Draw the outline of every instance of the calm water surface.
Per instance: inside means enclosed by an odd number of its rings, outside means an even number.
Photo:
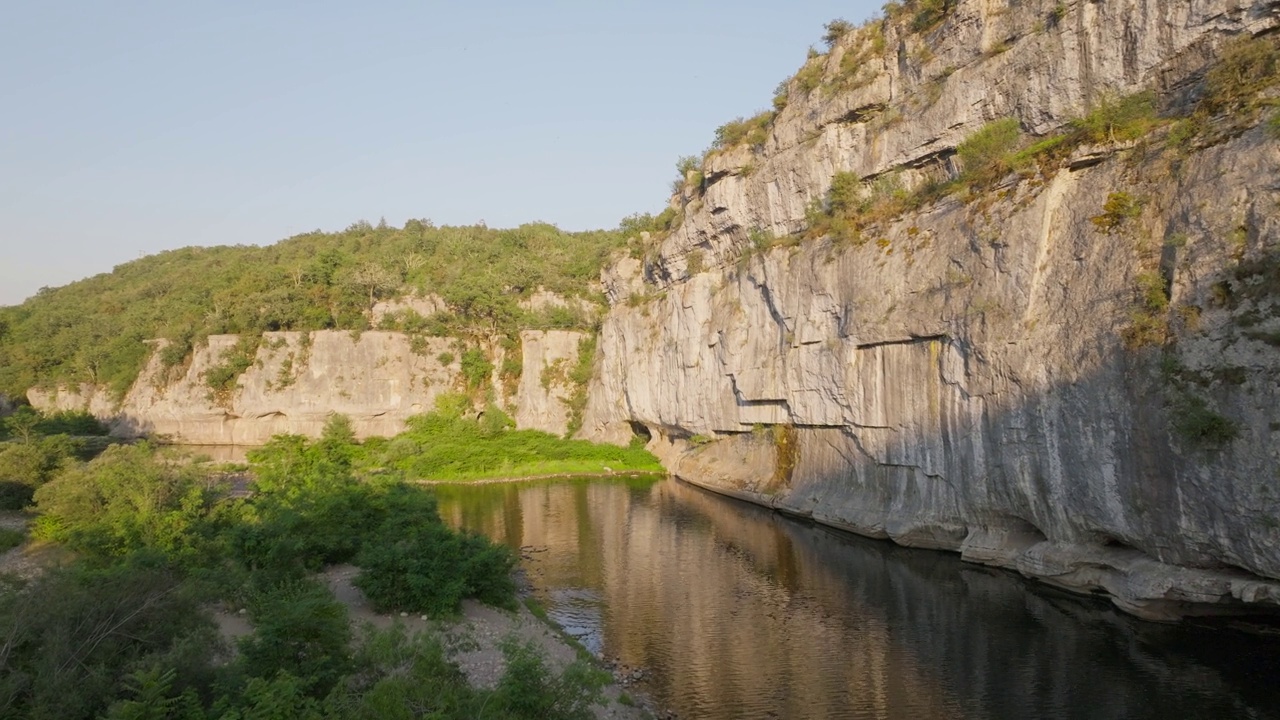
[[[645,690],[682,718],[1161,718],[1280,718],[1280,642],[1229,631],[1139,623],[1111,609],[1108,603],[1049,592],[1010,574],[962,563],[952,554],[911,550],[804,524],[670,480],[634,483],[599,481],[440,487],[441,513],[448,520],[521,550],[525,570],[549,613],[598,655],[648,670]]]

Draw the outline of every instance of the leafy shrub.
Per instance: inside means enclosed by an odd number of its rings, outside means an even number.
[[[958,0],[906,0],[902,7],[911,14],[910,29],[915,32],[924,32],[939,24],[954,7]]]
[[[32,437],[38,434],[38,428],[43,419],[40,412],[29,406],[20,406],[9,415],[0,419],[0,436],[5,438],[12,437],[19,439],[25,442],[30,441]]]
[[[102,455],[87,464],[67,467],[34,492],[35,505],[43,515],[55,521],[61,533],[58,538],[78,550],[96,555],[121,557],[140,550],[156,551],[173,560],[185,561],[201,554],[201,533],[197,530],[214,497],[197,468],[168,461],[146,442],[135,445],[119,445],[108,448]]]
[[[178,680],[177,673],[174,668],[164,669],[154,666],[147,669],[136,670],[122,680],[126,690],[133,698],[118,700],[110,706],[106,715],[106,720],[149,720],[153,718],[168,720],[204,720],[205,716],[197,693],[191,687],[179,694],[174,687]]]
[[[255,631],[240,640],[238,666],[249,677],[270,680],[282,672],[300,680],[302,694],[321,697],[335,685],[349,667],[347,648],[350,638],[350,626],[346,609],[326,588],[312,580],[296,580],[252,595],[248,607]]]
[[[1260,91],[1280,81],[1280,51],[1273,40],[1263,38],[1243,37],[1225,46],[1218,61],[1208,72],[1205,82],[1205,93],[1201,103],[1201,108],[1210,113],[1228,112],[1241,109],[1250,104]]]
[[[841,38],[853,31],[854,25],[840,17],[829,22],[824,25],[824,34],[822,39],[829,49],[835,46]]]
[[[775,88],[772,106],[776,112],[780,112],[788,105],[790,96],[790,86],[791,78],[787,78],[780,82]]]
[[[1209,408],[1207,402],[1199,397],[1189,395],[1184,397],[1175,409],[1175,415],[1172,426],[1177,436],[1186,442],[1199,447],[1217,447],[1229,443],[1238,437],[1239,429],[1236,423]]]
[[[392,516],[379,528],[355,560],[361,571],[355,581],[378,610],[402,610],[439,616],[457,613],[463,598],[472,597],[496,606],[514,608],[514,585],[510,575],[516,561],[510,551],[479,536],[453,532],[437,519],[404,521],[404,516]]]
[[[1122,97],[1103,97],[1088,115],[1071,123],[1075,130],[1077,143],[1084,142],[1099,143],[1132,140],[1144,136],[1158,121],[1156,98],[1154,92],[1145,91]]]
[[[405,718],[406,708],[417,710],[416,717],[462,720],[472,718],[498,716],[498,709],[485,692],[473,689],[457,666],[447,660],[443,645],[437,636],[423,632],[408,637],[402,627],[397,626],[383,630],[368,626],[356,646],[352,664],[358,670],[347,675],[326,701],[329,717],[356,720],[367,718]]]
[[[1037,141],[1018,151],[1011,156],[1009,163],[1014,169],[1020,169],[1041,158],[1056,156],[1063,147],[1069,145],[1071,138],[1068,134],[1058,134],[1049,136]]]
[[[194,328],[182,333],[180,337],[172,340],[159,351],[159,357],[162,367],[166,369],[177,366],[190,357],[194,349],[195,341],[193,336]]]
[[[1103,206],[1103,213],[1091,218],[1091,222],[1103,232],[1109,234],[1118,230],[1130,219],[1139,216],[1142,211],[1142,201],[1129,193],[1122,191],[1117,191],[1109,194]]]
[[[845,214],[856,209],[860,198],[862,187],[861,178],[855,173],[846,171],[836,172],[832,179],[827,198],[828,207],[832,213]]]
[[[178,584],[178,577],[138,557],[129,562],[103,569],[52,568],[20,592],[0,592],[0,627],[6,628],[5,652],[0,653],[0,698],[4,698],[7,717],[93,718],[102,716],[129,674],[135,669],[159,665],[176,671],[175,691],[212,686],[213,664],[223,655],[214,625],[203,610],[199,599]]]
[[[1006,118],[989,123],[978,130],[957,146],[957,155],[963,166],[963,177],[969,181],[982,183],[996,180],[1010,170],[1009,159],[1016,149],[1021,137],[1020,122],[1014,118]]]
[[[796,88],[802,93],[806,94],[821,86],[824,71],[824,64],[821,57],[816,57],[808,59],[794,77]]]
[[[1165,312],[1168,308],[1169,300],[1164,277],[1158,272],[1145,272],[1139,274],[1136,279],[1139,291],[1141,304],[1144,308],[1154,312]]]
[[[679,192],[687,183],[698,189],[703,183],[702,175],[700,169],[702,162],[701,158],[694,156],[682,156],[677,160],[676,167],[678,175],[672,182],[672,192]]]
[[[572,437],[580,430],[588,397],[587,393],[590,380],[592,376],[597,345],[597,336],[593,334],[583,338],[579,342],[577,361],[568,376],[574,390],[566,400],[569,415],[565,437]],[[691,266],[690,273],[696,272]]]
[[[753,146],[760,146],[767,140],[769,128],[775,116],[774,111],[764,111],[748,119],[738,118],[717,128],[715,139],[712,144],[712,148],[716,150],[724,150],[743,144]]]
[[[19,510],[29,504],[36,489],[50,481],[62,467],[74,461],[82,444],[64,435],[51,436],[22,443],[9,443],[0,445],[0,509]]]
[[[592,707],[601,701],[601,691],[608,681],[608,674],[594,668],[581,659],[576,660],[557,675],[549,670],[537,648],[531,643],[523,643],[513,638],[509,638],[501,645],[507,667],[495,690],[494,699],[514,720],[540,720],[544,718],[561,718],[565,720],[589,720],[595,717]]]
[[[1168,314],[1169,300],[1165,278],[1158,272],[1143,272],[1136,277],[1138,300],[1138,306],[1130,312],[1130,323],[1122,332],[1126,346],[1130,349],[1162,345],[1169,338],[1169,325]]]
[[[1,554],[22,544],[26,537],[25,533],[21,530],[6,528],[0,528],[0,554]]]
[[[205,371],[205,381],[214,391],[216,397],[224,399],[235,388],[238,378],[253,364],[261,336],[246,334],[238,339],[237,343],[223,353],[218,364]]]
[[[460,361],[460,369],[468,389],[475,390],[484,386],[491,376],[494,366],[484,351],[478,348],[469,348],[462,353]]]

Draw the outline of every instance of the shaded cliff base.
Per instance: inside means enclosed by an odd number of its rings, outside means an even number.
[[[848,479],[834,476],[804,478],[794,483],[786,474],[794,471],[802,447],[830,441],[820,436],[833,430],[797,428],[789,430],[798,449],[788,452],[775,433],[731,436],[701,445],[682,438],[658,437],[648,446],[678,479],[712,492],[769,508],[782,514],[869,538],[890,540],[901,546],[958,552],[964,561],[1009,570],[1059,589],[1089,595],[1103,595],[1123,611],[1148,621],[1172,622],[1194,617],[1233,616],[1255,620],[1269,626],[1280,626],[1280,582],[1236,568],[1192,568],[1162,562],[1139,550],[1113,540],[1100,543],[1053,541],[1028,522],[1015,518],[990,518],[982,523],[913,518],[887,507],[858,506],[857,501],[836,506],[814,500]]]

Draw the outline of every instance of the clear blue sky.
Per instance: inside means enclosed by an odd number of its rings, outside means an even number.
[[[15,304],[45,285],[61,285],[147,253],[188,245],[267,244],[304,230],[339,230],[358,220],[430,218],[438,224],[486,223],[497,228],[540,219],[570,230],[611,226],[631,212],[661,210],[677,156],[701,152],[722,122],[769,106],[775,84],[798,69],[810,44],[820,44],[823,23],[837,16],[859,22],[879,9],[879,0],[764,2],[352,2],[261,0],[223,2],[7,0],[0,32],[0,304]]]

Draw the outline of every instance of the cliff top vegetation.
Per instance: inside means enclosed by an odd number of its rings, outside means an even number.
[[[449,309],[439,317],[419,319],[416,330],[428,334],[463,336],[469,333],[511,334],[520,327],[585,327],[591,319],[564,309],[525,312],[518,303],[540,287],[562,295],[597,299],[593,284],[606,257],[624,241],[620,231],[564,232],[549,224],[534,223],[503,231],[482,226],[438,227],[426,220],[410,220],[401,229],[359,221],[342,232],[301,234],[269,246],[190,247],[164,252],[117,266],[113,271],[40,293],[20,305],[0,308],[0,392],[19,398],[32,386],[85,382],[108,386],[121,395],[137,376],[150,349],[144,341],[164,337],[174,342],[164,357],[171,365],[182,361],[199,341],[211,334],[295,330],[343,329],[357,331],[372,328],[371,307],[377,300],[414,293],[439,295]]]

